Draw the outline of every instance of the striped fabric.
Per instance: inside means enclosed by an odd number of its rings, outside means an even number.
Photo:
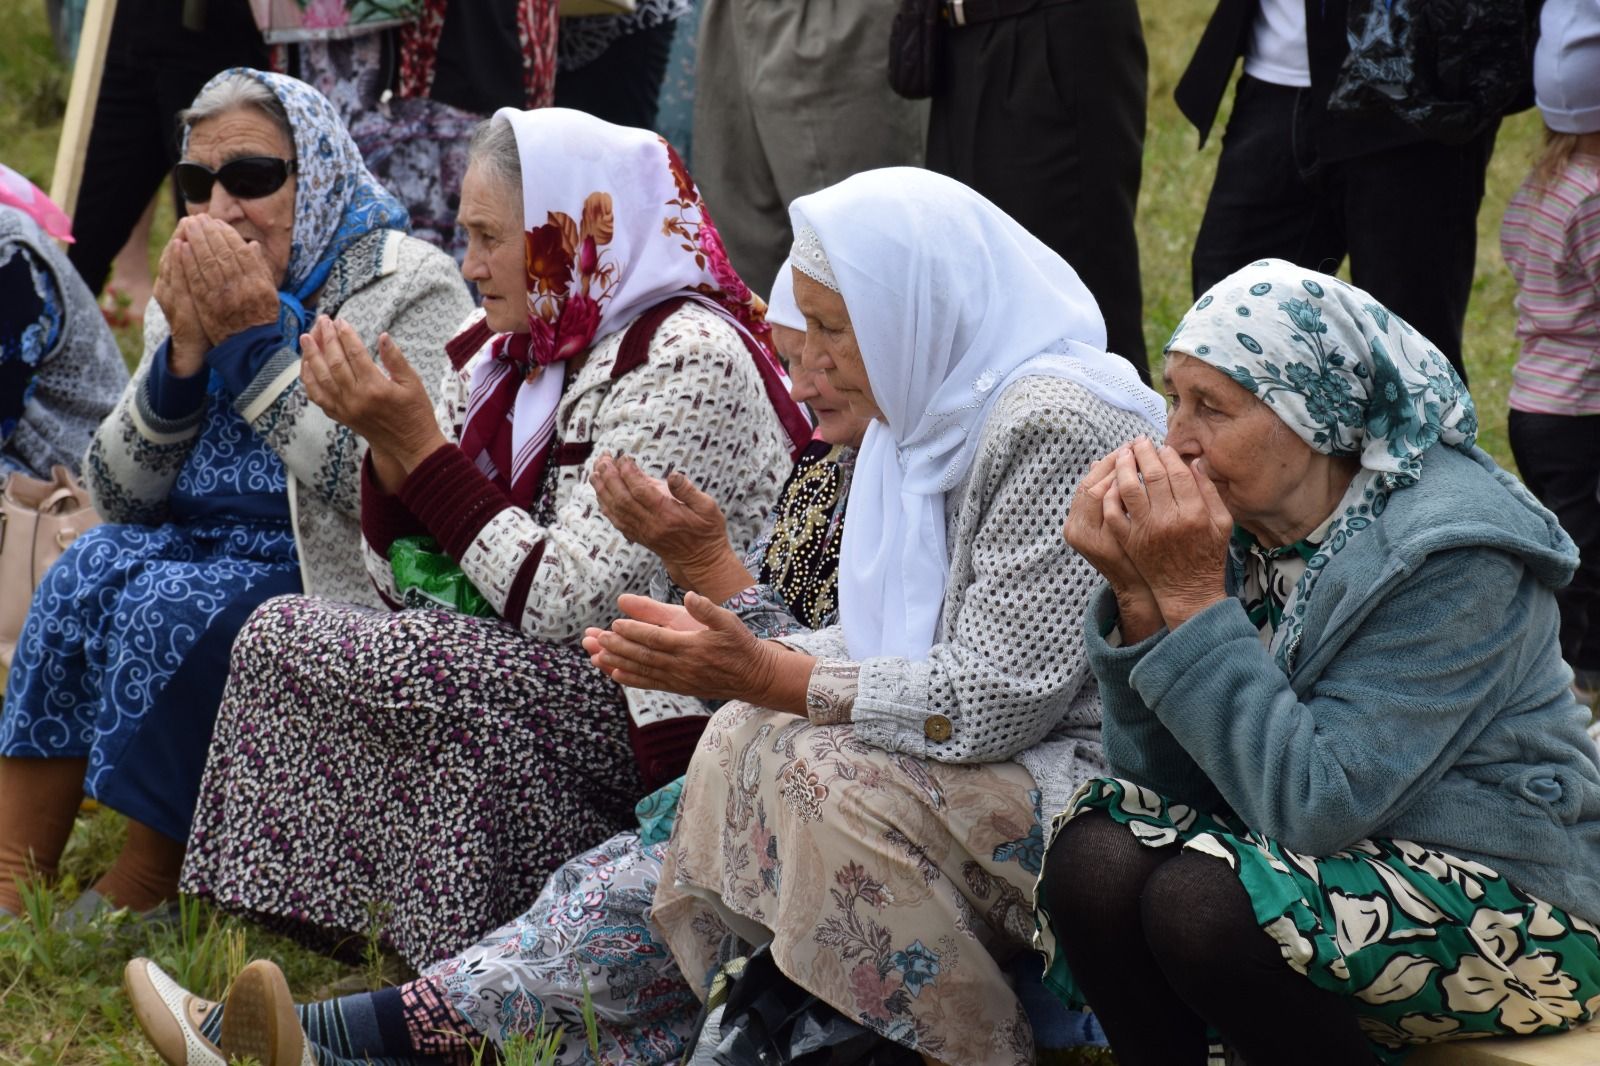
[[[1600,159],[1575,156],[1548,187],[1542,189],[1530,175],[1509,204],[1501,230],[1501,251],[1519,286],[1517,335],[1523,347],[1515,369],[1509,401],[1511,408],[1526,412],[1574,416],[1600,414]]]

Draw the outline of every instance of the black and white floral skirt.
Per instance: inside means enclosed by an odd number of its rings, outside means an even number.
[[[1600,1011],[1600,928],[1516,889],[1491,868],[1404,840],[1364,840],[1324,858],[1298,854],[1225,818],[1205,814],[1128,781],[1106,778],[1086,783],[1055,822],[1055,830],[1088,811],[1101,811],[1152,847],[1178,846],[1216,857],[1234,870],[1251,899],[1259,926],[1278,944],[1288,965],[1320,987],[1350,998],[1380,1061],[1399,1062],[1407,1046],[1468,1037],[1559,1032],[1590,1020]],[[1057,945],[1049,914],[1039,903],[1040,941],[1048,957],[1046,984],[1071,1005],[1084,1005]]]
[[[181,888],[326,949],[353,943],[375,930],[415,968],[450,955],[529,908],[548,876],[566,860],[634,824],[633,805],[644,793],[628,738],[628,716],[620,688],[592,667],[580,647],[532,639],[500,621],[425,609],[388,613],[292,595],[268,601],[252,615],[238,639],[192,828]]]

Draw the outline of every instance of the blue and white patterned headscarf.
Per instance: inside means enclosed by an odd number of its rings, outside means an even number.
[[[1362,467],[1375,473],[1381,489],[1403,488],[1421,477],[1420,455],[1440,441],[1465,451],[1471,448],[1478,430],[1475,406],[1462,381],[1433,344],[1364,291],[1338,279],[1274,258],[1241,268],[1208,290],[1181,321],[1164,351],[1187,353],[1217,368],[1260,399],[1314,450],[1329,455],[1358,456]]]
[[[201,96],[220,82],[242,75],[264,84],[282,104],[292,128],[296,160],[295,212],[288,268],[280,290],[281,322],[286,336],[296,339],[309,319],[303,304],[325,284],[336,258],[353,243],[377,229],[410,231],[408,210],[368,171],[358,148],[330,102],[317,89],[289,76],[239,66],[219,73],[199,91]],[[188,134],[185,130],[183,147],[187,150]]]
[[[1333,277],[1270,258],[1240,269],[1208,290],[1182,319],[1164,351],[1187,354],[1217,368],[1258,398],[1316,452],[1358,458],[1362,468],[1329,519],[1304,541],[1268,550],[1242,528],[1230,540],[1230,569],[1241,600],[1259,626],[1279,667],[1287,674],[1294,668],[1313,587],[1330,560],[1384,512],[1390,493],[1414,484],[1422,475],[1420,456],[1437,442],[1470,451],[1478,428],[1473,401],[1453,368],[1428,340],[1362,290]]]

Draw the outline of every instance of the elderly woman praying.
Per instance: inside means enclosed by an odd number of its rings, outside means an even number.
[[[729,932],[752,944],[768,943],[783,974],[851,1018],[931,1058],[951,1062],[1032,1063],[1033,1035],[1000,968],[1031,936],[1026,899],[1043,845],[1037,806],[1060,806],[1079,782],[1101,772],[1098,701],[1088,677],[1077,620],[1100,583],[1091,566],[1060,540],[1067,505],[1053,487],[1074,483],[1103,451],[1162,426],[1162,405],[1123,361],[1106,353],[1100,311],[1072,268],[978,194],[946,177],[900,168],[867,172],[793,203],[795,295],[807,325],[802,364],[819,369],[851,409],[872,419],[856,462],[839,565],[839,624],[809,634],[762,642],[711,601],[690,595],[683,609],[625,597],[626,617],[585,640],[597,664],[623,683],[735,700],[714,715],[691,762],[652,914],[690,982],[703,982]]]
[[[1086,784],[1058,818],[1037,894],[1052,986],[1097,1013],[1123,1065],[1203,1063],[1213,1033],[1251,1062],[1348,1063],[1397,1060],[1408,1045],[1452,1038],[1559,1031],[1594,1016],[1600,998],[1600,766],[1560,656],[1555,590],[1572,576],[1577,553],[1552,515],[1473,443],[1477,426],[1471,397],[1430,342],[1360,289],[1280,260],[1264,260],[1228,276],[1196,302],[1170,340],[1164,379],[1173,407],[1165,446],[1143,438],[1106,455],[1079,484],[1065,534],[1109,580],[1087,617],[1088,655],[1103,699],[1109,776]]]
[[[646,590],[659,562],[605,519],[593,478],[604,456],[626,454],[644,475],[684,474],[722,507],[727,539],[742,548],[758,534],[810,429],[768,348],[763,304],[728,265],[712,219],[683,163],[659,136],[560,108],[498,112],[474,137],[459,213],[470,240],[462,270],[483,295],[483,308],[449,344],[443,403],[435,410],[400,348],[384,343],[385,378],[349,327],[321,318],[305,339],[313,399],[374,441],[362,488],[362,538],[370,576],[394,611],[379,613],[302,597],[281,597],[258,610],[243,631],[201,790],[183,888],[326,946],[362,933],[382,909],[381,936],[418,969],[527,910],[557,867],[634,823],[634,803],[682,772],[708,714],[699,700],[652,692],[627,692],[593,667],[578,642],[586,628],[609,617],[618,594]]]
[[[12,665],[0,725],[0,912],[19,906],[15,879],[29,869],[53,875],[83,793],[129,816],[128,839],[112,869],[76,905],[80,916],[109,904],[143,910],[172,899],[234,639],[252,609],[271,596],[293,592],[377,603],[362,570],[357,523],[359,475],[367,441],[308,402],[299,340],[313,310],[338,314],[374,346],[381,335],[430,356],[422,371],[431,383],[444,371],[443,344],[472,306],[450,258],[407,234],[406,211],[372,177],[327,99],[296,79],[240,67],[213,78],[183,115],[184,154],[173,175],[188,209],[162,256],[141,364],[90,445],[82,476],[106,522],[77,540],[45,576],[35,595]]]

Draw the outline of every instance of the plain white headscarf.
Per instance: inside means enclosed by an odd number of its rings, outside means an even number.
[[[804,318],[795,302],[791,259],[786,258],[773,281],[767,303],[766,320],[769,324],[782,326],[804,332],[806,327]]]
[[[871,422],[854,467],[840,561],[840,616],[851,656],[925,659],[935,640],[948,572],[945,499],[968,472],[994,400],[1013,382],[1028,375],[1068,378],[1110,404],[1146,419],[1154,433],[1165,432],[1165,405],[1124,359],[1105,353],[1105,325],[1096,303],[1071,266],[983,197],[953,179],[915,168],[887,168],[862,173],[791,204],[794,232],[813,232],[844,299],[876,402],[887,420]]]

